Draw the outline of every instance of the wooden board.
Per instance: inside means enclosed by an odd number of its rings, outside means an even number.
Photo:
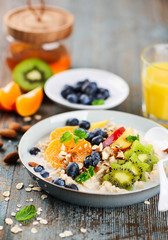
[[[4,230],[0,232],[0,239],[5,240],[37,239],[46,240],[60,239],[59,234],[66,230],[71,230],[74,235],[68,239],[101,239],[105,240],[120,239],[168,239],[167,213],[159,213],[157,208],[158,202],[158,196],[149,199],[149,205],[143,203],[127,207],[112,209],[104,209],[80,207],[62,202],[49,196],[43,202],[40,197],[43,193],[35,192],[26,192],[25,188],[19,191],[15,187],[18,182],[23,182],[26,187],[30,183],[35,184],[21,164],[19,163],[15,166],[8,166],[4,164],[2,160],[5,155],[11,151],[16,150],[19,138],[13,141],[4,141],[4,150],[0,150],[0,225],[4,225]],[[167,16],[168,4],[167,0],[116,0],[87,0],[83,1],[75,0],[64,1],[56,0],[47,0],[47,4],[63,7],[71,11],[75,16],[75,27],[72,41],[73,45],[72,52],[72,67],[90,67],[99,68],[111,71],[123,77],[128,83],[130,87],[130,94],[127,100],[119,106],[114,109],[141,115],[141,92],[140,69],[140,54],[143,48],[149,45],[162,42],[167,42],[167,28],[168,20]],[[43,211],[41,217],[48,220],[48,225],[37,225],[38,233],[35,234],[31,233],[32,221],[22,225],[23,232],[16,234],[10,233],[11,226],[4,224],[4,219],[10,216],[11,212],[16,210],[16,204],[21,203],[23,207],[27,204],[26,199],[34,198],[33,204],[37,207],[42,207]],[[0,33],[0,86],[5,85],[12,78],[8,70],[4,67],[5,45],[5,35],[1,26]],[[59,113],[67,111],[68,110],[57,105],[46,99],[43,104],[38,113],[44,118]],[[6,11],[18,6],[23,2],[15,0],[8,0],[6,1],[1,1],[0,14],[0,23],[2,27],[2,17]],[[0,112],[0,127],[7,126],[8,123],[15,119],[23,124],[23,119],[12,113],[8,113]],[[11,194],[9,202],[5,202],[2,194],[5,190],[9,190]],[[84,233],[79,232],[81,227],[86,228],[88,232]],[[34,119],[31,124],[36,122]]]

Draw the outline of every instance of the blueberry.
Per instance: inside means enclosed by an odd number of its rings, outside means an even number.
[[[39,151],[40,153],[40,149],[36,147],[34,147],[30,149],[29,152],[31,155],[37,155],[38,153]]]
[[[69,184],[64,187],[71,189],[78,190],[79,190],[77,186],[78,185],[73,184]]]
[[[89,156],[85,157],[83,164],[85,168],[89,168],[89,166],[93,166],[93,160],[91,155],[87,155]]]
[[[86,84],[82,87],[82,91],[88,95],[94,94],[97,90],[97,84],[94,82],[90,82]]]
[[[97,100],[102,99],[104,99],[104,95],[102,93],[98,93],[96,96],[96,98]]]
[[[93,145],[99,145],[102,141],[103,143],[103,137],[101,135],[97,135],[99,136],[94,136],[96,137],[92,138],[91,143]]]
[[[59,178],[53,182],[55,184],[60,186],[65,187],[66,183],[65,185],[65,180],[64,180],[60,178]]]
[[[92,138],[95,136],[93,132],[87,132],[88,137],[85,139],[86,141],[91,142]]]
[[[43,178],[48,178],[49,176],[49,172],[45,171],[43,171],[40,173]]]
[[[73,178],[74,180],[79,174],[79,167],[77,163],[73,162],[72,162],[70,163],[69,163],[66,169],[66,171],[67,175]]]
[[[101,135],[103,138],[107,138],[107,133],[101,129],[99,128],[98,128],[93,131],[93,132],[95,136]]]
[[[82,94],[79,99],[79,103],[83,104],[84,105],[89,105],[91,102],[91,100],[89,96],[85,94]]]
[[[83,84],[83,81],[78,81],[74,87],[74,89],[76,92],[80,92]]]
[[[45,168],[41,165],[36,165],[38,166],[34,167],[34,171],[37,172],[42,172],[44,169]]]
[[[98,94],[102,94],[104,100],[105,99],[106,99],[110,96],[109,91],[108,89],[103,88],[99,88],[98,90]]]
[[[69,102],[73,103],[77,103],[78,101],[78,96],[74,93],[69,94],[66,98]]]
[[[66,125],[69,126],[75,126],[79,124],[79,120],[76,118],[71,118],[67,120]]]
[[[65,85],[62,91],[61,92],[62,97],[66,98],[68,95],[74,93],[73,87],[72,87],[69,85]]]
[[[101,159],[100,153],[96,151],[93,151],[91,154],[92,159],[93,163],[92,166],[95,167],[96,167],[98,163]]]
[[[81,92],[82,90],[82,89],[86,87],[90,82],[88,79],[84,79],[86,80],[81,81],[82,85],[81,88]]]
[[[79,127],[82,128],[86,129],[87,131],[90,127],[90,122],[86,121],[87,120],[83,120],[79,122]]]

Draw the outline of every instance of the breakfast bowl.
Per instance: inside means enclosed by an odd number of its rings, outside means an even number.
[[[159,181],[147,183],[144,188],[130,191],[117,192],[113,193],[109,192],[101,192],[83,191],[71,189],[56,185],[51,181],[43,177],[30,166],[29,163],[34,161],[34,156],[30,155],[30,149],[37,145],[38,141],[44,141],[50,134],[56,128],[65,126],[67,119],[73,118],[77,118],[81,120],[87,120],[92,123],[100,121],[107,119],[111,122],[114,122],[118,124],[126,127],[130,127],[135,128],[137,132],[143,136],[150,128],[155,127],[160,125],[152,121],[139,116],[127,113],[107,110],[95,111],[97,110],[89,110],[82,111],[75,111],[59,114],[46,119],[39,122],[30,128],[23,136],[19,144],[19,155],[22,163],[30,175],[38,184],[41,188],[49,194],[61,200],[69,203],[83,206],[100,207],[116,207],[125,206],[141,202],[159,193]]]

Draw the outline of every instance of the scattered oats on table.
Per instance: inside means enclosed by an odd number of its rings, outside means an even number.
[[[42,191],[42,188],[40,187],[33,187],[32,190],[35,191]]]
[[[16,233],[24,231],[16,224],[15,226],[11,228],[11,232],[16,234]]]
[[[70,231],[64,231],[64,232],[59,234],[60,237],[62,238],[72,236],[74,234]]]
[[[6,196],[5,201],[9,201],[9,199],[11,198],[7,197]]]
[[[38,225],[40,223],[38,221],[34,221],[33,224],[34,225]]]
[[[31,192],[32,190],[32,188],[28,187],[26,188],[25,189],[26,192]]]
[[[23,120],[25,122],[29,122],[33,119],[29,116],[28,117],[24,117]]]
[[[45,225],[49,222],[47,220],[43,219],[42,220],[41,218],[40,223]]]
[[[23,183],[19,183],[16,185],[16,189],[19,190],[23,188],[24,184]]]
[[[35,186],[33,184],[29,184],[28,187],[33,188]]]
[[[11,218],[7,218],[6,217],[5,222],[7,225],[12,225],[13,224],[13,220]]]
[[[32,228],[31,231],[33,233],[37,233],[38,232],[36,228]]]
[[[15,216],[17,214],[15,212],[11,212],[11,216]]]
[[[0,231],[3,230],[3,226],[0,226]]]
[[[44,195],[41,195],[41,199],[43,200],[47,198],[48,196],[46,194],[42,194]]]
[[[4,193],[3,191],[3,196],[5,197],[9,197],[10,196],[10,192],[9,191],[5,191]]]
[[[148,205],[150,205],[150,202],[147,200],[145,200],[144,203]]]
[[[21,208],[22,204],[17,204],[17,207],[20,208]]]
[[[86,233],[87,229],[83,228],[82,228],[79,230],[83,233]]]

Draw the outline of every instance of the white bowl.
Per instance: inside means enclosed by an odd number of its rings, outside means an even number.
[[[70,118],[75,117],[81,120],[89,120],[90,122],[94,122],[101,121],[107,119],[125,127],[131,127],[135,129],[140,133],[145,134],[151,128],[157,126],[161,126],[156,123],[150,120],[131,114],[114,111],[102,111],[74,111],[57,115],[46,119],[36,124],[27,131],[23,136],[20,142],[19,147],[19,153],[21,161],[32,177],[45,191],[54,196],[64,201],[75,204],[87,206],[100,207],[113,207],[124,206],[133,204],[141,202],[159,193],[159,184],[151,183],[143,189],[122,193],[90,193],[73,190],[61,187],[53,184],[47,181],[38,174],[34,172],[33,168],[28,165],[28,162],[31,162],[33,157],[29,154],[29,150],[34,146],[42,139],[49,135],[54,129],[58,127],[65,126],[66,120]]]
[[[53,101],[57,103],[72,109],[109,109],[115,107],[120,104],[127,98],[129,93],[129,89],[128,85],[123,79],[116,75],[107,71],[97,69],[87,68],[81,68],[77,69],[73,69],[66,71],[60,73],[55,75],[48,79],[44,87],[44,90],[47,96]],[[108,89],[110,93],[110,97],[106,100],[105,99],[105,104],[101,105],[89,105],[77,104],[71,103],[65,99],[61,96],[61,92],[64,86],[64,85],[68,84],[73,86],[76,83],[87,78],[91,81],[93,81],[97,83],[99,88],[100,87],[106,88]]]

